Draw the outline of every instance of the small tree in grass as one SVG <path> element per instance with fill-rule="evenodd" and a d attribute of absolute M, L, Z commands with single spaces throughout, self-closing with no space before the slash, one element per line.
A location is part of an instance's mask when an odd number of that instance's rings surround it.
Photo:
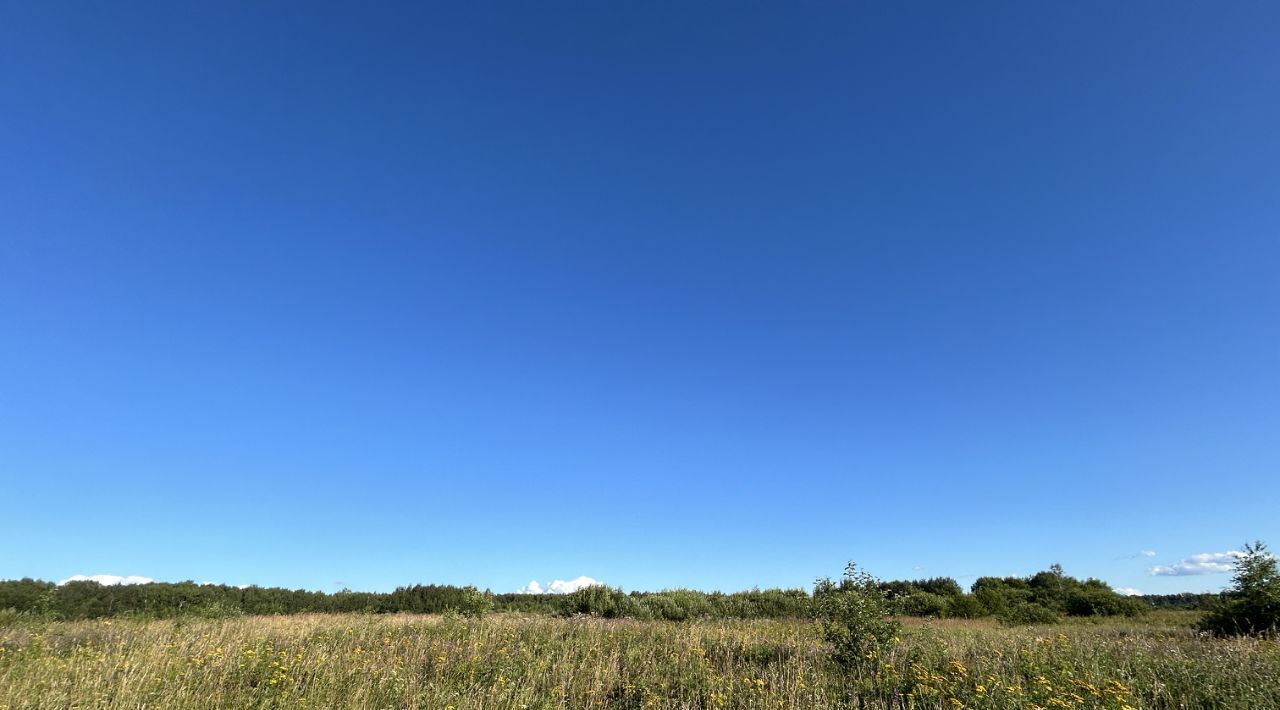
<path fill-rule="evenodd" d="M 1264 543 L 1258 542 L 1244 545 L 1243 554 L 1237 558 L 1233 587 L 1225 595 L 1225 599 L 1218 603 L 1200 623 L 1200 629 L 1222 635 L 1274 633 L 1280 630 L 1280 573 L 1275 556 L 1268 552 Z"/>
<path fill-rule="evenodd" d="M 463 616 L 471 618 L 478 618 L 493 611 L 495 604 L 493 595 L 489 590 L 481 591 L 473 586 L 467 586 L 462 589 L 460 602 L 455 611 Z"/>
<path fill-rule="evenodd" d="M 879 581 L 867 572 L 859 570 L 854 562 L 849 562 L 842 580 L 837 583 L 826 577 L 815 582 L 813 601 L 814 615 L 819 622 L 822 638 L 833 646 L 833 659 L 846 668 L 864 664 L 873 664 L 885 654 L 900 632 L 900 622 L 893 615 L 893 604 L 882 589 Z"/>

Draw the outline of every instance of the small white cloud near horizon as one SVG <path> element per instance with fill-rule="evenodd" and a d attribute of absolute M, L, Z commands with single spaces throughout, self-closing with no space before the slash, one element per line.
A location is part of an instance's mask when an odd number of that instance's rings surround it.
<path fill-rule="evenodd" d="M 58 587 L 71 582 L 86 581 L 95 582 L 104 586 L 148 584 L 156 581 L 147 577 L 133 575 L 123 576 L 105 574 L 89 575 L 77 574 L 58 582 Z"/>
<path fill-rule="evenodd" d="M 586 587 L 603 585 L 602 582 L 586 576 L 580 576 L 569 581 L 556 579 L 549 583 L 545 587 L 536 580 L 532 580 L 526 585 L 518 589 L 516 593 L 525 594 L 569 594 Z"/>
<path fill-rule="evenodd" d="M 1140 555 L 1144 557 L 1155 557 L 1157 553 L 1152 550 L 1141 550 Z"/>
<path fill-rule="evenodd" d="M 1140 596 L 1143 594 L 1140 590 L 1133 588 L 1115 588 L 1114 590 L 1115 592 L 1124 596 Z"/>
<path fill-rule="evenodd" d="M 1148 573 L 1153 576 L 1185 576 L 1211 574 L 1230 572 L 1235 569 L 1235 561 L 1244 554 L 1239 551 L 1226 551 L 1228 552 L 1204 553 L 1197 554 L 1171 565 L 1158 565 L 1151 568 Z"/>

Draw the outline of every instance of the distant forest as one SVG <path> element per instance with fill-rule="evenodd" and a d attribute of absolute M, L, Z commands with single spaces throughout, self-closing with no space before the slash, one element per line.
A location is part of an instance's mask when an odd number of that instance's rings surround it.
<path fill-rule="evenodd" d="M 333 593 L 258 587 L 245 588 L 188 582 L 106 586 L 88 580 L 58 585 L 44 580 L 0 581 L 0 615 L 39 615 L 54 619 L 77 619 L 132 616 L 152 618 L 191 616 L 275 615 L 315 612 L 342 613 L 454 613 L 471 616 L 496 611 L 570 616 L 575 614 L 679 621 L 698 618 L 801 618 L 811 616 L 814 597 L 804 589 L 768 589 L 729 593 L 676 590 L 626 593 L 606 586 L 588 587 L 566 595 L 536 594 L 496 594 L 471 587 L 440 585 L 405 586 L 388 593 L 343 591 Z M 900 615 L 942 618 L 995 617 L 1010 623 L 1048 623 L 1065 616 L 1099 616 L 1136 615 L 1155 608 L 1202 609 L 1218 598 L 1218 594 L 1189 594 L 1122 596 L 1098 579 L 1079 580 L 1066 575 L 1057 566 L 1028 577 L 981 577 L 966 591 L 951 577 L 879 583 Z"/>

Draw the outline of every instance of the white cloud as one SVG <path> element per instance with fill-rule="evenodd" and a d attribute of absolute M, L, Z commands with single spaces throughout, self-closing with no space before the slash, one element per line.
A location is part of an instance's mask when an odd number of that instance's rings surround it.
<path fill-rule="evenodd" d="M 1148 572 L 1154 576 L 1186 576 L 1230 572 L 1234 570 L 1236 560 L 1244 554 L 1239 551 L 1227 551 L 1229 552 L 1205 553 L 1196 554 L 1172 565 L 1152 567 Z"/>
<path fill-rule="evenodd" d="M 601 585 L 603 583 L 587 576 L 580 576 L 571 580 L 553 580 L 544 587 L 536 580 L 531 580 L 530 583 L 519 589 L 516 593 L 529 594 L 569 594 L 585 587 Z"/>
<path fill-rule="evenodd" d="M 572 580 L 567 581 L 559 580 L 555 580 L 550 583 L 547 588 L 547 592 L 558 594 L 566 594 L 574 592 L 585 587 L 602 585 L 602 583 L 596 580 L 586 576 L 580 576 Z"/>
<path fill-rule="evenodd" d="M 1140 555 L 1144 557 L 1155 557 L 1157 553 L 1152 550 L 1141 550 Z"/>
<path fill-rule="evenodd" d="M 101 574 L 96 575 L 74 575 L 57 583 L 59 586 L 64 585 L 70 582 L 85 581 L 96 582 L 104 586 L 123 585 L 148 584 L 156 581 L 150 578 L 139 576 L 124 576 Z"/>
<path fill-rule="evenodd" d="M 1117 588 L 1113 590 L 1119 594 L 1126 596 L 1140 596 L 1143 594 L 1140 590 L 1133 588 Z"/>

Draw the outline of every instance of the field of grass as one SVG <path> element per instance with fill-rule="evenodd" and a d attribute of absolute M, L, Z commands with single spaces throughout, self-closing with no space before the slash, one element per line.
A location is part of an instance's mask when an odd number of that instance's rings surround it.
<path fill-rule="evenodd" d="M 684 623 L 504 615 L 481 618 L 399 615 L 307 615 L 196 620 L 108 620 L 57 622 L 10 617 L 0 624 L 0 708 L 154 707 L 159 708 L 886 708 L 1280 708 L 1280 644 L 1260 639 L 1211 639 L 1192 632 L 1186 614 L 1158 613 L 1136 620 L 1010 628 L 988 621 L 908 622 L 889 654 L 843 672 L 832 663 L 812 624 L 802 621 L 700 621 Z"/>

